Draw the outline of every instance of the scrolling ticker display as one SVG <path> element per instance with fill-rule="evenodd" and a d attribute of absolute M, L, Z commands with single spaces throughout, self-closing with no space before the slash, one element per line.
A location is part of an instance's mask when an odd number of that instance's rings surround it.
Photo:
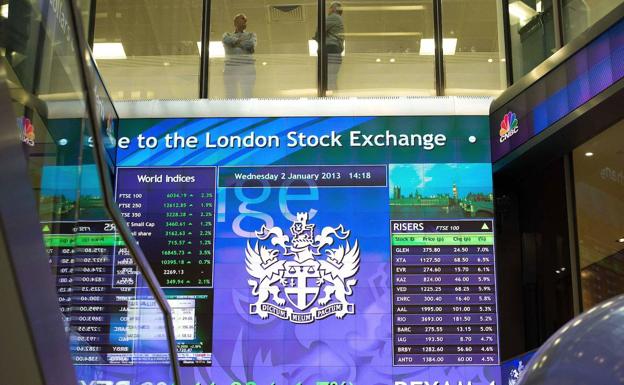
<path fill-rule="evenodd" d="M 120 122 L 121 145 L 117 153 L 116 198 L 122 213 L 151 266 L 172 307 L 183 380 L 214 385 L 235 383 L 284 384 L 484 384 L 500 383 L 492 185 L 488 120 L 487 116 L 341 117 L 134 119 Z M 114 247 L 110 258 L 99 259 L 102 280 L 82 282 L 107 286 L 107 292 L 124 289 L 124 295 L 102 303 L 108 315 L 91 326 L 102 350 L 77 354 L 85 364 L 157 364 L 160 356 L 134 353 L 132 339 L 142 335 L 134 331 L 131 301 L 139 300 L 131 262 L 119 252 L 117 234 L 92 227 L 98 236 L 86 235 L 82 242 L 98 247 Z M 50 247 L 63 237 L 61 230 L 46 235 Z M 114 336 L 112 325 L 122 331 L 120 339 Z M 117 345 L 126 347 L 121 356 L 115 354 Z"/>

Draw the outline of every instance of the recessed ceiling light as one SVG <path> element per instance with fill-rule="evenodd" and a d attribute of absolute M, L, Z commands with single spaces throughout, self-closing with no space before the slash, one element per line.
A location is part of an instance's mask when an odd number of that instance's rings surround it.
<path fill-rule="evenodd" d="M 373 11 L 377 12 L 382 11 L 421 11 L 426 9 L 424 5 L 387 5 L 359 6 L 355 5 L 351 6 L 344 5 L 343 9 L 350 12 L 359 11 Z"/>
<path fill-rule="evenodd" d="M 209 41 L 209 57 L 214 58 L 220 58 L 225 57 L 225 49 L 222 42 L 220 41 Z"/>
<path fill-rule="evenodd" d="M 380 58 L 376 58 L 376 62 L 378 63 L 382 61 L 381 60 Z"/>
<path fill-rule="evenodd" d="M 220 41 L 209 41 L 209 57 L 212 58 L 224 58 L 225 56 L 225 50 L 222 42 Z M 202 46 L 201 41 L 198 41 L 197 44 L 198 51 L 201 55 L 202 50 Z"/>
<path fill-rule="evenodd" d="M 121 42 L 116 43 L 94 43 L 93 51 L 93 55 L 96 60 L 106 60 L 123 59 L 127 59 L 125 51 L 123 46 Z"/>
<path fill-rule="evenodd" d="M 318 43 L 316 40 L 310 39 L 312 40 L 308 40 L 309 56 L 318 56 Z"/>
<path fill-rule="evenodd" d="M 488 63 L 492 63 L 493 61 L 492 57 L 491 59 L 490 57 L 488 60 Z"/>
<path fill-rule="evenodd" d="M 308 40 L 309 56 L 317 57 L 318 55 L 318 43 L 316 40 L 310 39 L 312 40 Z M 347 45 L 345 41 L 343 44 L 343 50 L 341 54 L 344 58 L 345 54 Z"/>
<path fill-rule="evenodd" d="M 435 55 L 435 44 L 434 39 L 421 39 L 420 44 L 420 50 L 419 55 Z M 457 38 L 443 38 L 443 55 L 455 55 L 456 48 L 457 42 Z"/>
<path fill-rule="evenodd" d="M 592 152 L 586 152 L 585 155 L 586 157 L 590 157 L 594 156 L 594 153 Z"/>
<path fill-rule="evenodd" d="M 516 17 L 522 21 L 527 20 L 537 15 L 537 10 L 531 7 L 522 1 L 517 0 L 509 4 L 509 12 L 511 15 Z"/>
<path fill-rule="evenodd" d="M 162 64 L 166 67 L 170 66 L 170 63 L 169 62 L 165 62 Z"/>
<path fill-rule="evenodd" d="M 345 32 L 342 36 L 349 37 L 404 37 L 417 36 L 421 36 L 424 34 L 421 32 Z"/>
<path fill-rule="evenodd" d="M 391 58 L 389 61 L 392 63 L 394 63 L 396 61 L 395 58 Z"/>
<path fill-rule="evenodd" d="M 617 240 L 619 241 L 616 242 L 623 243 L 624 243 L 624 237 Z"/>
<path fill-rule="evenodd" d="M 262 62 L 262 65 L 265 66 L 269 63 L 266 62 Z"/>

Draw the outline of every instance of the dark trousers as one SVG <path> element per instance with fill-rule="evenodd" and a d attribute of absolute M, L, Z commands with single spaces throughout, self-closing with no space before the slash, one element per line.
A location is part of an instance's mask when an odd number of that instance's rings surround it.
<path fill-rule="evenodd" d="M 337 78 L 340 67 L 342 63 L 342 55 L 341 57 L 342 50 L 339 46 L 335 45 L 327 45 L 328 58 L 327 69 L 327 90 L 337 90 Z"/>

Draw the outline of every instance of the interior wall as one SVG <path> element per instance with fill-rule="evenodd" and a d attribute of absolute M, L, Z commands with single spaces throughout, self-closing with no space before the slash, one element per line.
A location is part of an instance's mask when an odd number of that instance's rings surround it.
<path fill-rule="evenodd" d="M 498 237 L 497 241 L 499 293 L 502 359 L 506 359 L 538 347 L 560 327 L 574 316 L 567 210 L 566 204 L 564 158 L 560 157 L 546 164 L 529 167 L 520 175 L 495 175 L 495 188 L 497 203 Z"/>

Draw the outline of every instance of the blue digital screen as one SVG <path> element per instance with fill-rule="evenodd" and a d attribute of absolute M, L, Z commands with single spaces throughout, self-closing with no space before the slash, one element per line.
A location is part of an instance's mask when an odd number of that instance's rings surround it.
<path fill-rule="evenodd" d="M 147 119 L 122 120 L 119 131 L 116 178 L 116 198 L 121 211 L 146 256 L 172 307 L 183 384 L 403 384 L 500 384 L 492 186 L 488 118 L 484 116 L 408 116 L 402 117 L 334 117 Z M 88 384 L 100 369 L 100 378 L 124 379 L 124 370 L 139 381 L 159 383 L 158 360 L 147 362 L 143 356 L 125 352 L 126 366 L 116 365 L 114 350 L 88 352 L 101 358 L 100 365 L 78 368 L 79 377 Z M 113 286 L 125 277 L 115 264 Z M 124 246 L 116 248 L 113 264 L 124 254 Z"/>

